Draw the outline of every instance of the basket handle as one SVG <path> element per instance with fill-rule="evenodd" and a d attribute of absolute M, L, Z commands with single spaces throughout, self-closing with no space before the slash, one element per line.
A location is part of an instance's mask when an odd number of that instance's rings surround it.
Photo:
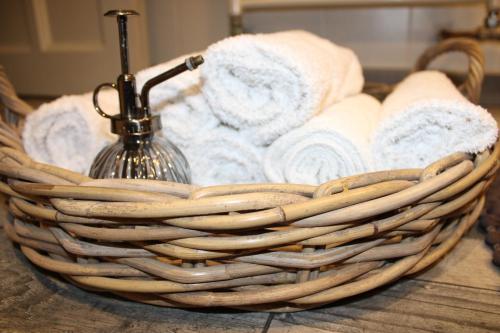
<path fill-rule="evenodd" d="M 479 103 L 479 99 L 481 94 L 481 90 L 484 77 L 484 56 L 482 51 L 478 42 L 472 39 L 464 38 L 451 38 L 442 41 L 439 43 L 427 49 L 419 58 L 414 66 L 413 71 L 425 70 L 432 61 L 440 55 L 449 52 L 462 52 L 466 54 L 468 58 L 468 72 L 465 81 L 460 84 L 458 88 L 472 103 Z"/>
<path fill-rule="evenodd" d="M 18 97 L 13 86 L 9 80 L 5 71 L 4 67 L 0 65 L 0 99 L 4 106 L 11 112 L 13 112 L 20 116 L 24 117 L 33 111 L 32 107 Z"/>

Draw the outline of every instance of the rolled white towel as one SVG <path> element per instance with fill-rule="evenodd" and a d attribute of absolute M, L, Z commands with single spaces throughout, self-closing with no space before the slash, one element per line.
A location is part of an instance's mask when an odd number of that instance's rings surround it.
<path fill-rule="evenodd" d="M 200 91 L 200 79 L 199 70 L 185 72 L 152 88 L 150 92 L 150 102 L 153 114 L 161 114 L 162 130 L 163 134 L 175 144 L 181 148 L 188 146 L 197 136 L 201 135 L 205 132 L 213 129 L 219 125 L 219 121 L 212 112 L 208 104 Z M 182 63 L 187 58 L 194 54 L 188 54 L 155 66 L 139 71 L 136 76 L 138 89 L 141 90 L 146 81 Z"/>
<path fill-rule="evenodd" d="M 163 135 L 167 137 L 175 144 L 181 148 L 187 147 L 195 140 L 197 136 L 204 135 L 205 132 L 212 130 L 220 124 L 219 120 L 214 116 L 198 87 L 195 87 L 183 96 L 182 101 L 168 104 L 157 110 L 161 117 L 162 129 Z"/>
<path fill-rule="evenodd" d="M 301 127 L 292 131 L 276 140 L 266 151 L 264 159 L 264 166 L 265 174 L 271 182 L 287 182 L 311 184 L 321 184 L 329 180 L 364 172 L 370 170 L 370 138 L 379 116 L 381 104 L 374 98 L 365 94 L 361 94 L 344 99 L 338 103 L 333 105 Z"/>
<path fill-rule="evenodd" d="M 93 107 L 91 94 L 64 96 L 52 102 L 41 105 L 38 109 L 27 117 L 22 136 L 24 147 L 29 156 L 35 160 L 65 168 L 82 173 L 88 173 L 94 158 L 103 147 L 116 140 L 116 136 L 110 133 L 110 121 L 97 114 Z M 118 114 L 118 99 L 115 93 L 110 91 L 105 91 L 100 96 L 100 106 L 107 112 L 111 114 Z"/>
<path fill-rule="evenodd" d="M 281 135 L 292 129 L 300 126 L 327 106 L 347 96 L 359 93 L 364 85 L 361 67 L 357 58 L 351 50 L 340 47 L 326 40 L 305 31 L 289 31 L 270 34 L 244 35 L 228 38 L 210 46 L 205 54 L 205 64 L 200 68 L 203 82 L 202 91 L 214 113 L 223 123 L 246 132 L 255 144 L 262 145 L 269 144 Z"/>
<path fill-rule="evenodd" d="M 266 181 L 261 166 L 263 149 L 254 146 L 240 133 L 224 126 L 220 126 L 213 130 L 200 135 L 197 139 L 185 152 L 191 168 L 192 180 L 194 184 L 206 186 L 211 185 L 238 183 L 254 183 Z"/>
<path fill-rule="evenodd" d="M 381 121 L 374 134 L 372 153 L 376 169 L 413 168 L 424 167 L 440 158 L 455 152 L 476 153 L 485 149 L 496 142 L 498 131 L 497 125 L 494 119 L 485 109 L 470 102 L 464 97 L 444 74 L 436 71 L 423 71 L 412 74 L 400 83 L 382 104 Z"/>

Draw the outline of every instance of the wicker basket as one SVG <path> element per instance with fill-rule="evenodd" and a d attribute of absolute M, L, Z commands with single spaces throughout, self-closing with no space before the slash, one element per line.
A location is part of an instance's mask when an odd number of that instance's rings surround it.
<path fill-rule="evenodd" d="M 3 78 L 0 86 L 4 103 L 10 111 L 0 125 L 0 173 L 3 177 L 0 189 L 7 197 L 10 217 L 4 224 L 5 232 L 31 262 L 46 270 L 59 273 L 74 284 L 90 290 L 111 292 L 136 301 L 168 307 L 221 307 L 266 311 L 296 311 L 316 307 L 368 291 L 428 267 L 446 254 L 476 221 L 484 205 L 484 195 L 498 167 L 499 145 L 476 156 L 457 153 L 442 159 L 423 169 L 394 170 L 364 174 L 331 181 L 318 186 L 287 184 L 264 184 L 200 187 L 166 182 L 139 180 L 97 180 L 49 165 L 34 162 L 22 150 L 17 121 L 29 111 L 26 104 L 17 99 L 11 86 Z M 483 74 L 483 58 L 477 43 L 463 39 L 447 40 L 430 49 L 419 59 L 416 69 L 424 68 L 437 54 L 458 50 L 469 56 L 469 73 L 460 90 L 473 101 L 478 101 Z M 380 95 L 387 92 L 390 86 L 371 86 L 369 90 Z"/>

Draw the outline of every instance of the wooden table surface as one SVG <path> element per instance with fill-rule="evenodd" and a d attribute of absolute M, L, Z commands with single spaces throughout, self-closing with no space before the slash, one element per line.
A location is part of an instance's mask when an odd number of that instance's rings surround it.
<path fill-rule="evenodd" d="M 250 313 L 224 310 L 214 311 L 192 311 L 164 308 L 130 302 L 105 294 L 95 294 L 79 289 L 57 276 L 33 266 L 9 240 L 0 228 L 0 333 L 25 332 L 74 333 L 83 332 L 129 333 L 134 332 L 301 332 L 500 332 L 500 270 L 491 263 L 491 250 L 484 242 L 484 234 L 477 224 L 461 241 L 456 248 L 435 266 L 414 278 L 399 280 L 391 285 L 366 294 L 348 299 L 320 309 L 289 314 Z M 499 179 L 490 191 L 488 205 L 500 204 L 500 182 Z"/>

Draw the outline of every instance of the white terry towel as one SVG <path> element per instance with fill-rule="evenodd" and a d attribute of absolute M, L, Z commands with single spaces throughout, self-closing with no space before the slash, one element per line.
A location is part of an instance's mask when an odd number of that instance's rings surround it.
<path fill-rule="evenodd" d="M 381 122 L 374 134 L 372 152 L 376 168 L 381 169 L 416 168 L 425 167 L 438 159 L 455 152 L 478 153 L 496 142 L 498 131 L 497 125 L 494 119 L 485 109 L 471 103 L 464 97 L 444 74 L 436 71 L 423 71 L 412 74 L 400 83 L 382 104 Z"/>
<path fill-rule="evenodd" d="M 203 186 L 236 183 L 256 183 L 265 181 L 261 165 L 262 159 L 263 149 L 254 146 L 240 133 L 232 129 L 222 126 L 220 126 L 199 136 L 195 142 L 185 151 L 186 156 L 190 164 L 193 183 L 199 185 Z"/>
<path fill-rule="evenodd" d="M 162 133 L 175 144 L 181 148 L 188 146 L 196 137 L 206 131 L 213 129 L 219 125 L 219 121 L 212 112 L 207 103 L 200 90 L 200 75 L 199 70 L 188 71 L 181 74 L 152 88 L 150 92 L 150 105 L 154 114 L 160 114 L 162 123 Z M 136 76 L 138 90 L 140 90 L 146 81 L 184 62 L 186 58 L 195 54 L 188 54 L 155 66 L 139 71 Z"/>
<path fill-rule="evenodd" d="M 370 170 L 370 138 L 379 116 L 381 105 L 375 98 L 364 94 L 360 94 L 345 99 L 338 103 L 333 105 L 301 127 L 292 131 L 276 140 L 265 153 L 264 164 L 265 175 L 271 182 L 286 182 L 312 184 L 317 185 L 333 179 L 365 172 Z"/>
<path fill-rule="evenodd" d="M 362 69 L 356 56 L 351 50 L 340 47 L 326 40 L 305 31 L 288 31 L 271 34 L 242 35 L 225 39 L 210 46 L 205 54 L 205 64 L 200 68 L 203 82 L 202 91 L 214 113 L 223 123 L 246 132 L 255 144 L 261 145 L 269 144 L 281 135 L 292 129 L 300 126 L 327 106 L 347 96 L 359 93 L 363 85 Z"/>
<path fill-rule="evenodd" d="M 23 133 L 23 141 L 24 147 L 29 156 L 40 162 L 51 164 L 74 171 L 87 174 L 94 158 L 103 147 L 116 140 L 116 136 L 111 134 L 109 121 L 101 116 L 94 110 L 91 93 L 81 95 L 64 96 L 52 102 L 41 105 L 38 109 L 27 117 Z M 117 94 L 111 91 L 104 91 L 100 94 L 99 101 L 102 109 L 109 114 L 115 114 L 119 112 Z"/>
<path fill-rule="evenodd" d="M 164 135 L 180 148 L 184 148 L 188 146 L 199 136 L 214 129 L 220 124 L 219 120 L 215 117 L 202 94 L 201 94 L 198 85 L 187 91 L 185 91 L 182 100 L 167 104 L 160 108 L 156 109 L 156 113 L 160 113 L 161 118 L 163 136 Z"/>

